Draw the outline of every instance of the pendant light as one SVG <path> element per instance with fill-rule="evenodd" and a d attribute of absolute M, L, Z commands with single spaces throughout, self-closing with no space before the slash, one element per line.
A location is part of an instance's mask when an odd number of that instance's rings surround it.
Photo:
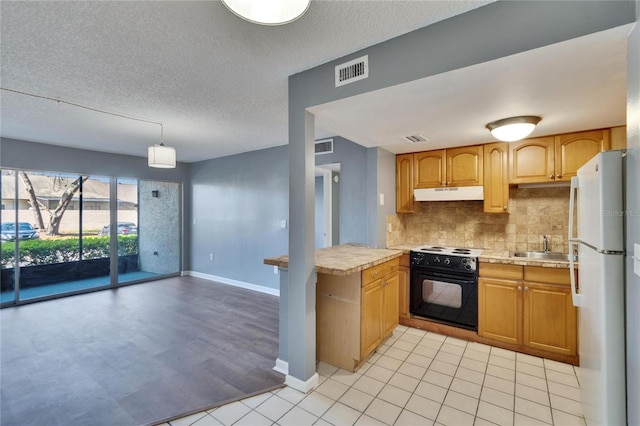
<path fill-rule="evenodd" d="M 156 168 L 176 168 L 176 152 L 174 148 L 165 146 L 163 142 L 163 126 L 160 122 L 161 132 L 161 140 L 160 145 L 156 144 L 148 148 L 148 166 Z"/>
<path fill-rule="evenodd" d="M 289 23 L 301 17 L 307 10 L 310 4 L 310 0 L 222 0 L 222 3 L 232 12 L 241 18 L 253 23 L 264 25 L 280 25 Z"/>
<path fill-rule="evenodd" d="M 503 119 L 492 122 L 486 125 L 486 128 L 489 129 L 492 135 L 499 140 L 508 142 L 520 140 L 529 135 L 536 127 L 537 123 L 541 121 L 541 117 L 537 116 L 518 116 Z"/>
<path fill-rule="evenodd" d="M 0 87 L 0 90 L 14 93 L 35 98 L 48 100 L 80 108 L 87 110 L 110 115 L 136 121 L 141 122 L 159 125 L 161 129 L 161 138 L 160 145 L 156 144 L 148 148 L 148 166 L 156 168 L 176 168 L 176 152 L 174 148 L 165 146 L 163 142 L 163 124 L 160 122 L 139 118 L 117 112 L 113 112 L 93 107 L 82 105 L 78 103 L 36 94 L 29 93 L 12 89 Z"/>

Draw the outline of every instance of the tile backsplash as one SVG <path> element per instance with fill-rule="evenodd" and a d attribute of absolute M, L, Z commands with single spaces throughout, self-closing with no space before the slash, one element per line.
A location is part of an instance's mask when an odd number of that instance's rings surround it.
<path fill-rule="evenodd" d="M 567 185 L 559 187 L 525 188 L 510 187 L 509 214 L 495 214 L 483 213 L 483 201 L 423 202 L 417 202 L 415 214 L 399 214 L 387 216 L 387 226 L 391 225 L 391 232 L 387 232 L 387 247 L 402 244 L 425 244 L 469 247 L 496 250 L 523 251 L 542 250 L 542 236 L 546 235 L 549 242 L 549 250 L 568 253 L 568 214 L 570 189 Z"/>

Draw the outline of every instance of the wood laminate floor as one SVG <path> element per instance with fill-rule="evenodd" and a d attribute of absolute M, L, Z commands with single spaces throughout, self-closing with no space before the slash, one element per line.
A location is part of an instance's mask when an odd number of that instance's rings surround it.
<path fill-rule="evenodd" d="M 284 376 L 272 370 L 278 351 L 278 301 L 277 297 L 190 277 L 179 277 L 1 310 L 0 385 L 0 425 L 5 426 L 101 425 L 118 426 L 151 424 L 176 416 L 207 408 L 283 384 Z"/>

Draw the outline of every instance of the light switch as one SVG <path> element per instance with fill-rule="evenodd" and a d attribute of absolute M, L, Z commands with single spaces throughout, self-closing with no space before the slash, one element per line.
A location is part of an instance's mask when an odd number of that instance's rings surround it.
<path fill-rule="evenodd" d="M 639 276 L 640 276 L 640 244 L 634 243 L 633 265 L 633 269 L 635 274 Z"/>
<path fill-rule="evenodd" d="M 285 219 L 281 221 L 281 228 L 285 229 L 286 227 L 287 229 L 287 220 Z"/>
<path fill-rule="evenodd" d="M 379 195 L 379 200 L 380 206 L 383 206 L 384 204 L 384 195 L 385 194 L 381 193 Z"/>
<path fill-rule="evenodd" d="M 278 267 L 274 265 L 273 268 L 273 272 L 274 274 L 278 274 Z"/>

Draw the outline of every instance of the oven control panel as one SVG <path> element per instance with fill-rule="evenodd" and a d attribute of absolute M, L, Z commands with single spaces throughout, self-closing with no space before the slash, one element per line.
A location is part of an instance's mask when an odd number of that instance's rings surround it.
<path fill-rule="evenodd" d="M 477 268 L 477 258 L 451 255 L 447 254 L 435 254 L 410 251 L 410 261 L 411 267 L 431 267 L 440 269 L 444 269 L 456 271 L 462 271 L 475 272 Z"/>

